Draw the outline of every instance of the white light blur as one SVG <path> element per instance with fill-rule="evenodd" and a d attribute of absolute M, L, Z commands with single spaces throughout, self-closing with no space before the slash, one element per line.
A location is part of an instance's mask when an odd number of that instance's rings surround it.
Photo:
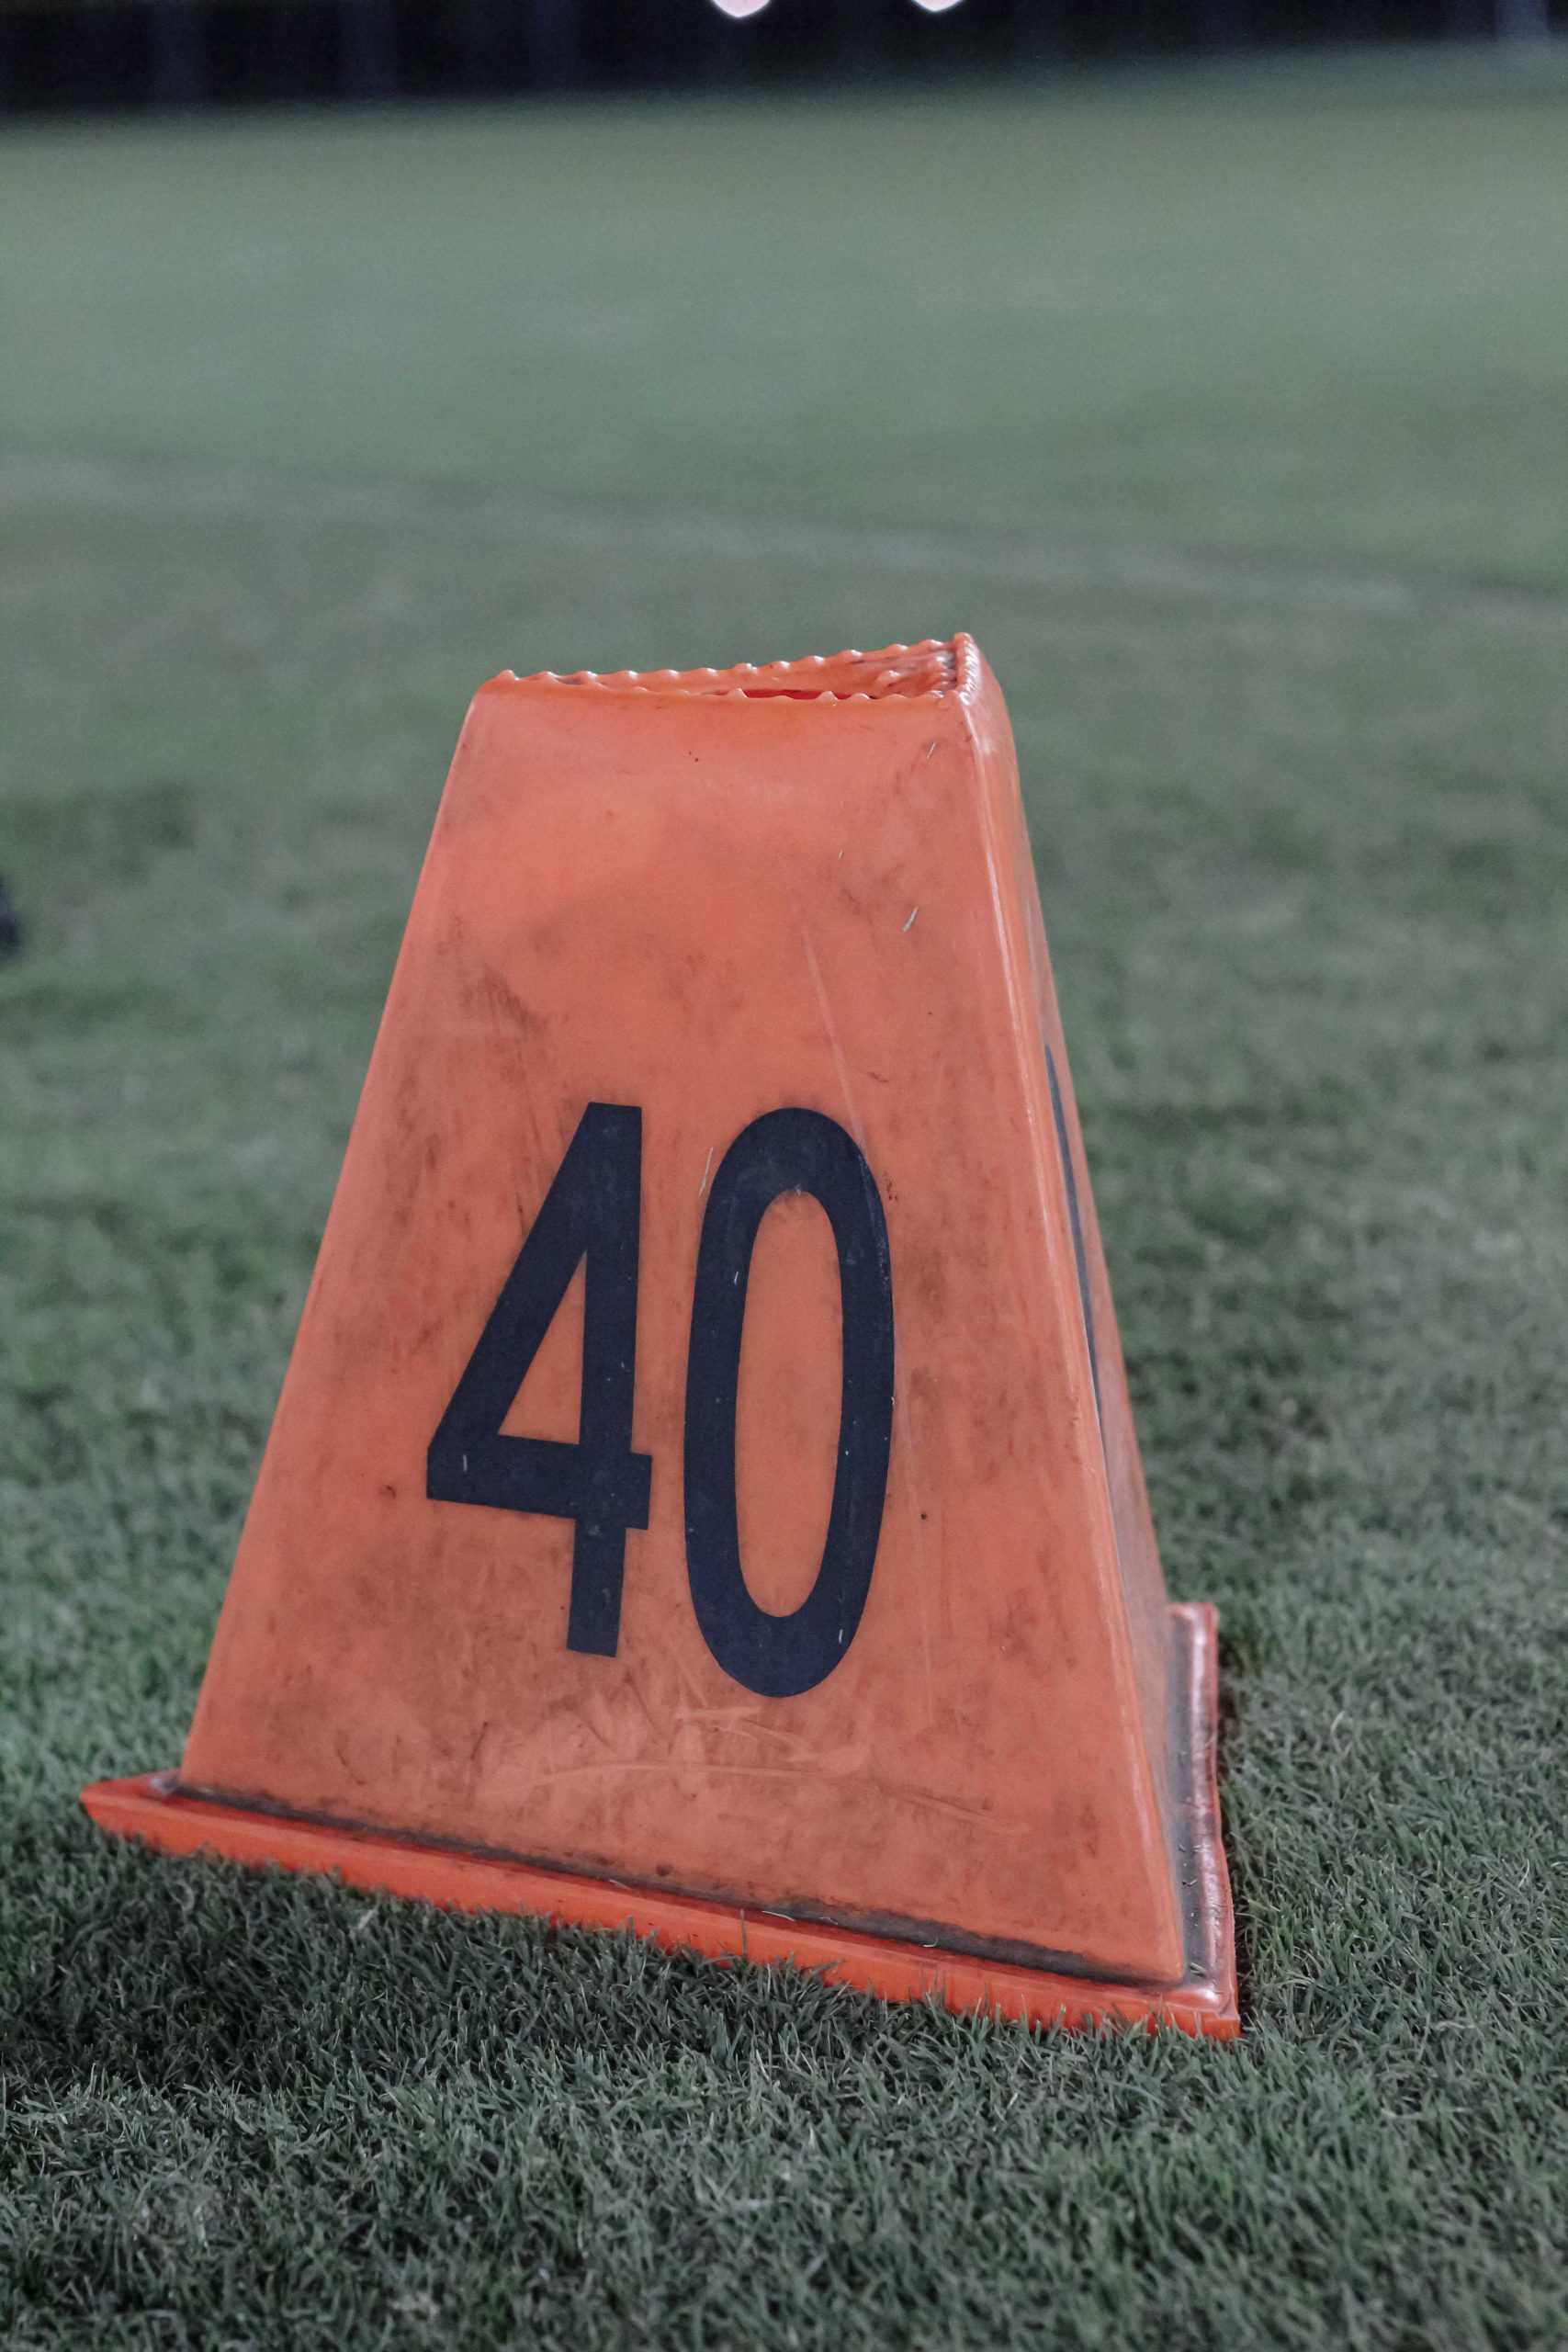
<path fill-rule="evenodd" d="M 928 13 L 942 13 L 959 4 L 959 0 L 916 0 L 916 5 Z"/>
<path fill-rule="evenodd" d="M 736 19 L 747 18 L 760 13 L 768 4 L 768 0 L 714 0 L 714 4 L 726 15 Z M 947 5 L 949 0 L 943 0 L 943 5 Z"/>

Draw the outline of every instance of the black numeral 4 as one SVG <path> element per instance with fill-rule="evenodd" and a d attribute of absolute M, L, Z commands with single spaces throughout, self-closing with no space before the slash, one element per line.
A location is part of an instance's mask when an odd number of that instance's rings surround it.
<path fill-rule="evenodd" d="M 641 1114 L 637 1108 L 590 1104 L 432 1440 L 427 1457 L 427 1493 L 432 1500 L 478 1505 L 571 1520 L 576 1525 L 567 1645 L 575 1650 L 614 1656 L 617 1646 L 626 1529 L 648 1526 L 652 1460 L 631 1449 L 640 1222 Z M 581 1261 L 586 1261 L 580 1430 L 576 1443 L 504 1435 L 501 1427 Z"/>

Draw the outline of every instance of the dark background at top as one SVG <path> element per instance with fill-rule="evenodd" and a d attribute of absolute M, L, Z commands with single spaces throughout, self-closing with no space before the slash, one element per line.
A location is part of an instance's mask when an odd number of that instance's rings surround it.
<path fill-rule="evenodd" d="M 1366 43 L 1539 36 L 1568 17 L 1568 0 L 969 0 L 934 17 L 907 0 L 773 0 L 758 17 L 736 23 L 705 0 L 0 0 L 0 107 L 13 110 L 508 94 L 542 90 L 782 84 L 814 77 L 936 74 L 1358 41 Z"/>

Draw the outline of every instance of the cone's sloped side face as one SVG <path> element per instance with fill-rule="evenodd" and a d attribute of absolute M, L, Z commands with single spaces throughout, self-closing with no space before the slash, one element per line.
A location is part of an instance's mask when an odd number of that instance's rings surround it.
<path fill-rule="evenodd" d="M 810 673 L 759 673 L 744 694 L 681 682 L 495 681 L 474 702 L 442 804 L 182 1769 L 187 1788 L 802 1917 L 1166 1984 L 1184 1967 L 1168 1779 L 1165 1611 L 999 693 L 964 640 L 818 698 Z"/>
<path fill-rule="evenodd" d="M 993 681 L 974 707 L 976 745 L 997 835 L 1013 839 L 1010 873 L 1017 880 L 1003 905 L 1011 954 L 1027 976 L 1044 1057 L 1045 1105 L 1035 1115 L 1050 1121 L 1071 1232 L 1110 1491 L 1123 1597 L 1128 1611 L 1142 1719 L 1156 1756 L 1166 1758 L 1179 1728 L 1169 1722 L 1168 1606 L 1128 1393 L 1119 1330 L 1070 1078 L 1022 802 L 1003 700 Z"/>

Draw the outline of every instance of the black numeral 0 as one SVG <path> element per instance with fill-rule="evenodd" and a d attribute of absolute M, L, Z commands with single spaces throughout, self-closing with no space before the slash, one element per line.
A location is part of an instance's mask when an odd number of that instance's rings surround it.
<path fill-rule="evenodd" d="M 688 1575 L 698 1624 L 718 1665 L 743 1686 L 768 1697 L 794 1696 L 821 1682 L 841 1660 L 859 1625 L 874 1565 L 886 1498 L 894 1398 L 894 1324 L 889 1247 L 883 1208 L 871 1170 L 852 1137 L 829 1117 L 801 1108 L 766 1114 L 743 1130 L 716 1170 L 705 1211 L 696 1272 L 688 1364 L 684 1459 Z M 758 1607 L 746 1586 L 738 1526 L 735 1452 L 739 1374 L 750 1265 L 757 1233 L 767 1209 L 781 1193 L 796 1191 L 812 1194 L 828 1214 L 837 1245 L 842 1297 L 842 1387 L 836 1475 L 826 1544 L 814 1588 L 795 1611 L 780 1616 Z"/>

